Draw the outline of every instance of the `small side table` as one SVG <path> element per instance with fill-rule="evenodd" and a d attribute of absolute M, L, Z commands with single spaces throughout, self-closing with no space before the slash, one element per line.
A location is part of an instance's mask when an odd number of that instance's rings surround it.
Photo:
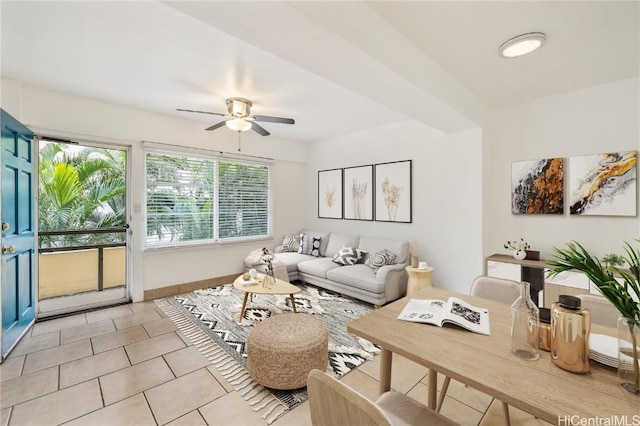
<path fill-rule="evenodd" d="M 409 296 L 417 292 L 426 287 L 432 287 L 431 276 L 434 269 L 435 268 L 429 267 L 426 269 L 421 269 L 408 266 L 405 268 L 409 276 L 407 285 L 406 296 Z"/>

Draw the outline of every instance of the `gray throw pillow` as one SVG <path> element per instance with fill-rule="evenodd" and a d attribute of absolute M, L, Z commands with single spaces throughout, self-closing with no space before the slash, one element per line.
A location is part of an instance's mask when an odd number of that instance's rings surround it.
<path fill-rule="evenodd" d="M 368 253 L 367 251 L 362 249 L 350 247 L 342 247 L 334 256 L 332 260 L 336 263 L 344 265 L 354 265 Z"/>
<path fill-rule="evenodd" d="M 365 263 L 368 266 L 375 272 L 381 267 L 387 265 L 392 265 L 396 263 L 396 255 L 392 253 L 385 249 L 384 249 L 369 256 Z"/>

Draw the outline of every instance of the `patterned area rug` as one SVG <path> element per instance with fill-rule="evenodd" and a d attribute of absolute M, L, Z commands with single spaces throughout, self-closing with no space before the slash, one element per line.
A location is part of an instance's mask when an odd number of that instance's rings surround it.
<path fill-rule="evenodd" d="M 266 388 L 254 382 L 246 372 L 246 340 L 254 325 L 274 315 L 293 312 L 289 295 L 254 295 L 253 302 L 248 302 L 241 324 L 238 320 L 244 294 L 229 284 L 214 288 L 201 290 L 155 301 L 164 311 L 216 367 L 221 373 L 262 417 L 268 424 L 307 399 L 306 388 L 289 391 L 283 391 Z M 297 313 L 312 314 L 325 323 L 329 332 L 329 365 L 326 372 L 341 377 L 378 353 L 379 349 L 370 343 L 347 332 L 345 327 L 348 322 L 372 311 L 373 305 L 300 282 L 294 282 L 302 291 L 295 295 Z"/>

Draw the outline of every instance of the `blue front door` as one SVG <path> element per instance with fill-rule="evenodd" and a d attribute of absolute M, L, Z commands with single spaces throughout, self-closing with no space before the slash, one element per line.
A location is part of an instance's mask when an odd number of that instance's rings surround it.
<path fill-rule="evenodd" d="M 33 277 L 35 256 L 34 223 L 34 189 L 33 135 L 31 131 L 6 112 L 0 109 L 1 141 L 1 151 L 0 160 L 2 172 L 1 178 L 2 196 L 1 216 L 2 226 L 1 240 L 2 252 L 1 302 L 2 306 L 2 358 L 4 358 L 35 320 L 35 297 Z"/>

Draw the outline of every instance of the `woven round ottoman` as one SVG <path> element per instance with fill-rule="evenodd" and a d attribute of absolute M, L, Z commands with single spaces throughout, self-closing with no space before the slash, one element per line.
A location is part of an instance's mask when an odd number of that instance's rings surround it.
<path fill-rule="evenodd" d="M 328 333 L 326 327 L 321 321 L 308 314 L 285 314 L 275 316 L 257 324 L 247 338 L 247 369 L 252 379 L 265 387 L 282 390 L 296 389 L 306 386 L 308 373 L 313 369 L 326 370 L 328 363 Z"/>

